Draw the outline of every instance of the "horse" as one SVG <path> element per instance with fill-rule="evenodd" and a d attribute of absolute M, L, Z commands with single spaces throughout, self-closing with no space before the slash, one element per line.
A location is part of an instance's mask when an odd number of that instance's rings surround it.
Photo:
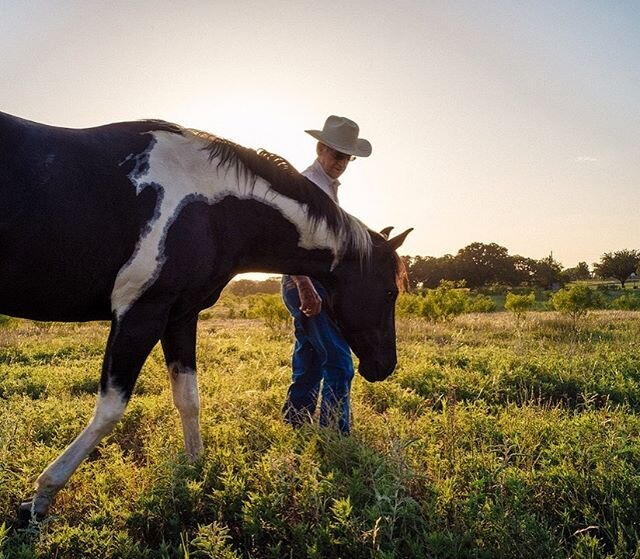
<path fill-rule="evenodd" d="M 387 378 L 396 366 L 394 304 L 406 273 L 396 252 L 411 229 L 392 238 L 374 231 L 336 205 L 330 198 L 281 157 L 263 150 L 253 150 L 216 136 L 159 120 L 123 122 L 82 129 L 55 127 L 0 113 L 0 314 L 42 321 L 110 321 L 96 406 L 87 427 L 37 478 L 32 496 L 18 507 L 22 517 L 43 518 L 53 499 L 81 463 L 123 416 L 142 366 L 153 347 L 160 340 L 169 374 L 174 404 L 180 414 L 187 457 L 194 459 L 204 450 L 199 427 L 199 401 L 196 370 L 196 331 L 199 311 L 213 305 L 235 274 L 251 271 L 305 275 L 320 279 L 330 294 L 329 307 L 335 321 L 359 360 L 359 372 L 370 382 Z"/>

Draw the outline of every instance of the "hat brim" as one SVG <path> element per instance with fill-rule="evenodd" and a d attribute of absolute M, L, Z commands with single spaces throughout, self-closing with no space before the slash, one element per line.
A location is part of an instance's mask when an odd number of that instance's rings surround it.
<path fill-rule="evenodd" d="M 367 157 L 371 155 L 372 151 L 372 146 L 368 140 L 361 138 L 357 139 L 355 146 L 343 146 L 324 138 L 323 135 L 323 131 L 319 130 L 305 130 L 305 132 L 324 144 L 342 153 L 359 157 Z"/>

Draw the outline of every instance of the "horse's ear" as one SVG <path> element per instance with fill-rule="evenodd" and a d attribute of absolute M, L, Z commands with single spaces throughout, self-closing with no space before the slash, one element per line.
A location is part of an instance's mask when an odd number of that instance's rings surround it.
<path fill-rule="evenodd" d="M 389 240 L 388 239 L 388 244 L 394 249 L 392 250 L 397 250 L 403 243 L 407 236 L 414 228 L 409 228 L 404 232 L 396 236 Z"/>
<path fill-rule="evenodd" d="M 389 226 L 387 227 L 386 227 L 379 232 L 384 238 L 388 240 L 390 232 L 392 231 L 393 227 L 394 226 Z"/>

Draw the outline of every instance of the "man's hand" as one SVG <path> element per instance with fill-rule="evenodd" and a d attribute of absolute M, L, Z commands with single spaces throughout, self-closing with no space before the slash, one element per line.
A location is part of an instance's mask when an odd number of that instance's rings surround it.
<path fill-rule="evenodd" d="M 300 310 L 307 316 L 313 316 L 318 314 L 322 307 L 322 300 L 309 277 L 305 276 L 291 276 L 297 287 L 299 298 L 301 303 Z"/>

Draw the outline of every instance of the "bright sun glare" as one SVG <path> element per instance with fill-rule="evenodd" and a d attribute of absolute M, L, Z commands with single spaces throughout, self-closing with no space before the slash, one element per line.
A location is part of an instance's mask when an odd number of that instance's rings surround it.
<path fill-rule="evenodd" d="M 305 117 L 301 108 L 289 104 L 285 107 L 276 101 L 257 100 L 251 97 L 238 96 L 232 105 L 226 104 L 224 113 L 205 102 L 184 106 L 177 110 L 175 118 L 177 122 L 185 126 L 201 129 L 253 149 L 263 148 L 282 156 L 299 169 L 305 168 L 314 154 L 314 140 L 299 130 L 299 123 L 309 120 L 311 128 L 316 125 L 309 117 Z"/>

